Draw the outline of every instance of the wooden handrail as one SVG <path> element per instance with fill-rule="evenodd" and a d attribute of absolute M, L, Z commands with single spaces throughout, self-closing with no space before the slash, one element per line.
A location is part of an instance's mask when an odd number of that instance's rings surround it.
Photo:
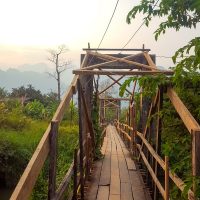
<path fill-rule="evenodd" d="M 192 131 L 195 130 L 200 130 L 200 126 L 199 125 L 192 115 L 186 107 L 178 96 L 176 92 L 175 92 L 173 88 L 169 87 L 167 89 L 167 94 L 173 105 L 180 117 L 190 133 L 192 134 Z"/>
<path fill-rule="evenodd" d="M 17 185 L 10 199 L 13 200 L 24 200 L 28 199 L 36 182 L 38 176 L 41 170 L 48 155 L 50 147 L 49 146 L 49 135 L 51 128 L 51 126 L 49 125 L 43 136 L 40 141 L 35 151 L 26 168 Z M 52 120 L 60 122 L 62 119 L 64 115 L 65 110 L 69 105 L 71 98 L 75 91 L 77 82 L 78 76 L 74 76 L 73 80 L 64 97 L 56 111 L 54 115 Z"/>
<path fill-rule="evenodd" d="M 164 199 L 165 195 L 165 192 L 160 182 L 156 176 L 148 161 L 141 148 L 141 145 L 137 144 L 137 147 L 144 162 L 148 170 L 152 177 L 160 192 Z"/>
<path fill-rule="evenodd" d="M 150 144 L 143 135 L 143 134 L 137 131 L 137 136 L 139 136 L 141 140 L 142 140 L 145 145 L 150 153 L 162 168 L 164 171 L 165 169 L 165 163 L 162 158 L 158 155 Z M 183 191 L 186 185 L 185 184 L 178 176 L 169 169 L 169 175 L 171 179 L 180 190 Z M 190 198 L 188 199 L 193 199 L 194 195 L 193 191 L 189 189 L 188 194 Z M 118 121 L 115 121 L 116 125 L 118 124 L 128 127 L 131 131 L 133 129 L 125 124 L 123 124 Z M 118 130 L 119 129 L 122 130 L 121 128 L 118 128 L 118 126 L 116 126 Z M 127 133 L 123 135 L 127 136 L 129 134 Z M 142 146 L 140 145 L 139 145 L 140 148 Z M 124 130 L 123 133 L 125 132 Z M 138 144 L 137 147 L 138 148 Z"/>
<path fill-rule="evenodd" d="M 56 190 L 56 195 L 54 199 L 52 200 L 59 200 L 63 197 L 64 193 L 68 187 L 69 184 L 73 174 L 74 170 L 74 162 L 72 162 L 69 169 L 68 170 L 64 178 L 59 186 L 57 192 Z"/>

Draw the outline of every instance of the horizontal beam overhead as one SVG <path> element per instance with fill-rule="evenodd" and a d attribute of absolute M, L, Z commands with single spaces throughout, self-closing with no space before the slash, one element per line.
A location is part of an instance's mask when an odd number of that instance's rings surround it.
<path fill-rule="evenodd" d="M 108 102 L 108 103 L 104 105 L 104 107 L 108 107 L 109 106 L 110 108 L 110 104 L 112 108 L 113 106 L 116 107 L 120 107 L 118 104 L 111 101 Z"/>
<path fill-rule="evenodd" d="M 135 76 L 141 75 L 139 76 L 148 75 L 158 75 L 158 74 L 173 75 L 174 73 L 174 72 L 170 70 L 154 71 L 121 71 L 123 70 L 119 71 L 105 71 L 89 70 L 73 70 L 73 73 L 77 75 L 119 75 L 130 76 L 137 75 Z"/>
<path fill-rule="evenodd" d="M 99 100 L 103 100 L 116 101 L 129 101 L 132 99 L 128 98 L 108 98 L 104 97 L 106 98 L 100 97 L 99 96 Z"/>
<path fill-rule="evenodd" d="M 107 75 L 108 77 L 114 81 L 114 83 L 119 84 L 117 85 L 122 86 L 122 84 L 117 80 L 112 77 L 113 76 Z M 129 93 L 131 95 L 133 94 L 127 89 L 124 90 Z"/>
<path fill-rule="evenodd" d="M 100 49 L 94 48 L 83 48 L 83 51 L 91 51 L 89 50 L 94 51 L 149 51 L 152 49 L 142 49 L 144 48 L 136 49 L 138 48 L 130 49 L 126 49 L 112 48 L 98 48 Z"/>
<path fill-rule="evenodd" d="M 118 64 L 119 66 L 119 62 L 118 59 L 120 58 L 115 58 L 117 59 L 113 59 L 113 60 L 96 64 L 85 67 L 84 66 L 84 70 L 88 70 L 98 68 L 116 68 L 116 67 L 114 63 L 118 62 L 116 63 L 118 63 L 117 68 L 118 66 L 119 68 Z M 122 58 L 125 59 L 129 59 L 138 58 L 138 57 L 143 55 L 143 53 L 137 53 L 139 54 L 129 55 Z M 129 67 L 133 68 L 134 65 L 130 64 L 126 64 L 128 65 L 125 67 L 131 68 Z M 122 64 L 121 67 L 121 68 L 125 68 Z M 110 64 L 114 64 L 112 65 L 114 66 L 110 66 Z"/>
<path fill-rule="evenodd" d="M 89 51 L 86 53 L 90 53 L 89 54 L 103 59 L 110 60 L 115 60 L 119 62 L 125 63 L 138 66 L 142 68 L 140 69 L 144 69 L 156 71 L 160 71 L 161 70 L 157 70 L 153 67 L 148 65 L 133 61 L 125 59 L 126 58 L 119 58 L 112 56 L 111 56 L 107 54 L 103 54 L 96 52 Z"/>

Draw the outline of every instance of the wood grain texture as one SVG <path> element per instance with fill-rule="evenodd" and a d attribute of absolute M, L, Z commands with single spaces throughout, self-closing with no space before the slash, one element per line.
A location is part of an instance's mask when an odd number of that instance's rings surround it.
<path fill-rule="evenodd" d="M 109 186 L 99 186 L 97 197 L 97 200 L 108 200 L 109 198 Z"/>
<path fill-rule="evenodd" d="M 200 130 L 200 127 L 196 120 L 194 118 L 186 107 L 178 96 L 176 92 L 172 88 L 168 87 L 167 90 L 167 94 L 176 110 L 179 115 L 187 128 L 190 133 L 192 133 L 192 130 Z"/>
<path fill-rule="evenodd" d="M 133 200 L 132 191 L 131 184 L 127 182 L 121 182 L 121 200 Z"/>
<path fill-rule="evenodd" d="M 114 71 L 108 70 L 110 71 L 105 71 L 101 70 L 103 71 L 91 70 L 73 70 L 73 74 L 78 75 L 118 75 L 131 76 L 135 75 L 137 76 L 142 75 L 140 76 L 147 75 L 160 75 L 158 74 L 173 75 L 174 73 L 174 72 L 169 70 L 157 71 L 126 71 L 120 70 L 122 71 L 118 71 L 112 70 Z"/>

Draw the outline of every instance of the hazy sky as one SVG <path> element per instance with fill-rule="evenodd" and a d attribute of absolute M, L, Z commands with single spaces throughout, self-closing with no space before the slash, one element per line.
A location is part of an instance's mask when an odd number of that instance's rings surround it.
<path fill-rule="evenodd" d="M 48 64 L 47 59 L 48 54 L 46 50 L 54 47 L 60 44 L 65 44 L 69 47 L 70 51 L 68 55 L 75 65 L 78 67 L 81 50 L 83 47 L 87 47 L 87 43 L 90 42 L 92 47 L 97 47 L 100 40 L 110 18 L 117 0 L 40 0 L 0 0 L 0 24 L 1 28 L 0 35 L 0 69 L 11 67 L 17 67 L 26 63 L 30 64 L 41 63 L 43 62 Z M 151 23 L 149 28 L 143 27 L 132 41 L 126 48 L 141 48 L 144 43 L 146 48 L 150 48 L 152 53 L 159 55 L 172 56 L 176 49 L 182 46 L 192 38 L 199 35 L 200 31 L 200 25 L 196 30 L 182 29 L 178 34 L 174 31 L 169 31 L 156 42 L 154 39 L 153 32 L 161 19 L 157 19 Z M 101 47 L 114 48 L 122 48 L 127 41 L 142 22 L 142 16 L 138 16 L 136 20 L 129 26 L 126 22 L 126 15 L 131 8 L 140 1 L 135 0 L 120 0 L 114 18 Z M 169 59 L 157 58 L 157 65 L 171 66 L 171 62 Z"/>

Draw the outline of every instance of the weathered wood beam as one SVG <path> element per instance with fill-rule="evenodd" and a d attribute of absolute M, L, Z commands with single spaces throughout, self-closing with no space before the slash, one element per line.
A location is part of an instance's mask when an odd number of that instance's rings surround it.
<path fill-rule="evenodd" d="M 153 148 L 146 139 L 147 138 L 144 138 L 143 134 L 137 131 L 137 135 L 141 138 L 143 142 L 146 146 L 151 154 L 156 160 L 160 166 L 161 166 L 164 171 L 165 169 L 165 163 L 162 159 L 155 151 Z M 183 191 L 186 185 L 185 184 L 175 173 L 170 170 L 169 171 L 169 175 L 171 179 L 181 191 Z M 190 190 L 189 189 L 188 193 L 191 197 L 194 196 L 193 192 Z"/>
<path fill-rule="evenodd" d="M 66 191 L 69 186 L 70 181 L 73 174 L 74 162 L 72 162 L 67 172 L 59 186 L 56 192 L 56 195 L 54 199 L 52 200 L 58 200 L 62 199 L 63 195 L 64 197 L 64 192 Z"/>
<path fill-rule="evenodd" d="M 117 62 L 118 62 L 118 58 L 110 61 L 109 61 L 93 65 L 85 67 L 84 66 L 84 70 L 86 70 L 98 68 L 113 68 L 113 66 L 108 67 L 110 66 L 104 66 L 107 65 L 111 64 Z M 131 55 L 124 57 L 124 59 L 128 59 L 137 57 L 143 55 L 142 53 L 139 54 Z M 131 65 L 133 69 L 133 67 L 131 64 L 128 68 L 129 69 Z"/>
<path fill-rule="evenodd" d="M 157 74 L 173 75 L 174 73 L 174 72 L 170 70 L 154 71 L 121 71 L 123 70 L 119 71 L 105 71 L 89 70 L 73 70 L 73 73 L 77 75 L 83 75 L 85 74 L 90 75 L 88 74 L 93 75 L 117 75 L 130 76 L 137 75 L 135 76 L 141 75 L 139 76 L 148 75 L 159 75 Z"/>
<path fill-rule="evenodd" d="M 150 67 L 152 66 L 147 65 L 132 61 L 128 60 L 124 58 L 116 58 L 116 57 L 104 54 L 102 54 L 95 52 L 88 52 L 89 54 L 95 56 L 106 59 L 111 60 L 117 60 L 119 62 L 123 62 L 129 64 L 135 65 L 141 67 L 141 69 L 144 69 L 157 71 L 157 69 Z"/>
<path fill-rule="evenodd" d="M 84 95 L 82 86 L 80 82 L 80 80 L 78 80 L 78 84 L 80 84 L 80 94 L 82 102 L 82 103 L 86 117 L 86 123 L 87 121 L 88 129 L 89 129 L 92 140 L 93 150 L 94 151 L 95 147 L 95 134 L 94 136 L 95 132 L 94 134 L 93 124 L 91 119 L 89 115 L 89 110 L 86 102 L 85 95 Z M 95 152 L 92 153 L 96 154 L 95 153 Z"/>
<path fill-rule="evenodd" d="M 119 84 L 117 85 L 122 86 L 122 84 L 117 80 L 111 76 L 109 75 L 107 75 L 108 77 L 114 81 L 114 83 Z M 133 94 L 127 89 L 124 90 L 129 93 L 131 95 Z"/>
<path fill-rule="evenodd" d="M 130 98 L 106 98 L 100 97 L 99 100 L 107 100 L 112 101 L 110 100 L 115 101 L 130 101 Z"/>
<path fill-rule="evenodd" d="M 90 54 L 86 53 L 84 58 L 83 59 L 83 60 L 80 67 L 81 69 L 85 67 L 86 66 L 88 61 L 89 55 Z"/>
<path fill-rule="evenodd" d="M 109 48 L 97 48 L 99 49 L 95 48 L 83 48 L 83 51 L 90 51 L 88 50 L 95 51 L 150 51 L 150 49 L 142 49 L 144 48 L 140 49 L 142 48 L 136 49 L 138 48 L 130 49 L 123 49 L 115 48 L 117 49 Z"/>
<path fill-rule="evenodd" d="M 11 197 L 12 200 L 24 200 L 28 199 L 36 182 L 38 176 L 43 166 L 49 152 L 50 147 L 49 142 L 49 135 L 51 128 L 51 126 L 49 125 L 38 145 L 33 155 L 26 168 L 17 185 Z M 68 106 L 70 101 L 73 94 L 73 92 L 72 85 L 76 85 L 77 80 L 78 76 L 75 76 L 71 84 L 59 106 L 52 120 L 54 121 L 58 120 L 60 122 L 64 114 L 65 110 Z"/>
<path fill-rule="evenodd" d="M 106 91 L 114 85 L 116 84 L 115 80 L 113 83 L 108 86 L 98 93 L 98 95 L 100 95 Z M 121 78 L 120 77 L 120 79 L 121 79 Z"/>
<path fill-rule="evenodd" d="M 98 93 L 100 94 L 99 95 L 103 93 L 109 89 L 111 87 L 116 84 L 120 85 L 121 86 L 120 82 L 119 84 L 119 79 L 120 81 L 123 77 L 124 79 L 124 76 L 122 76 L 118 79 L 117 80 L 110 76 L 107 77 L 112 78 L 110 79 L 114 80 L 114 82 L 104 89 Z M 125 89 L 129 94 L 131 94 L 129 90 Z"/>
<path fill-rule="evenodd" d="M 52 121 L 51 124 L 50 138 L 50 142 L 49 163 L 49 173 L 48 190 L 48 199 L 50 200 L 54 198 L 56 193 L 56 175 L 57 157 L 57 146 L 58 128 L 58 121 Z"/>
<path fill-rule="evenodd" d="M 178 96 L 176 92 L 175 92 L 173 88 L 169 87 L 167 89 L 167 94 L 173 105 L 180 117 L 184 123 L 189 132 L 192 134 L 192 131 L 195 130 L 200 130 L 200 127 L 198 123 L 194 118 L 187 108 L 186 107 Z"/>
<path fill-rule="evenodd" d="M 138 149 L 143 160 L 153 180 L 157 186 L 163 198 L 165 197 L 165 192 L 159 180 L 155 174 L 145 155 L 141 149 L 139 144 L 137 144 Z"/>
<path fill-rule="evenodd" d="M 79 157 L 80 161 L 79 165 L 80 175 L 80 193 L 81 199 L 84 199 L 84 165 L 83 161 L 84 157 L 84 147 L 83 143 L 84 139 L 83 134 L 83 129 L 81 115 L 82 107 L 81 88 L 80 79 L 77 80 L 78 97 L 78 112 L 80 117 L 79 118 L 79 141 L 80 155 Z"/>
<path fill-rule="evenodd" d="M 113 105 L 116 107 L 119 107 L 119 105 L 112 102 L 110 102 L 106 104 L 105 107 L 106 107 L 112 104 Z"/>
<path fill-rule="evenodd" d="M 148 53 L 149 52 L 143 52 L 143 54 L 147 61 L 150 66 L 155 69 L 157 68 L 155 64 L 152 59 Z"/>
<path fill-rule="evenodd" d="M 164 171 L 165 167 L 165 163 L 162 159 L 155 151 L 151 145 L 146 139 L 143 135 L 143 134 L 137 131 L 136 134 L 141 138 L 143 142 L 146 146 L 148 150 L 158 163 L 162 168 Z M 170 170 L 169 171 L 169 175 L 171 179 L 181 191 L 183 191 L 186 185 L 185 184 L 175 173 Z M 188 199 L 193 200 L 194 200 L 194 194 L 192 190 L 190 189 L 188 192 Z M 133 130 L 133 128 L 125 124 L 117 122 L 118 124 L 123 126 L 127 126 L 128 129 Z M 141 145 L 138 146 L 141 148 Z M 122 130 L 121 128 L 120 130 Z"/>

